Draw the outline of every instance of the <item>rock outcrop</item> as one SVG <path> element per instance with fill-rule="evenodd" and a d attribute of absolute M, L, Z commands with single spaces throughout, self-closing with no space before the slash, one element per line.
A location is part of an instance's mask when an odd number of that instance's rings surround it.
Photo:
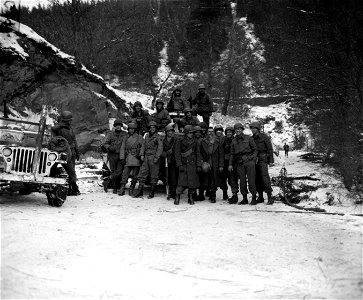
<path fill-rule="evenodd" d="M 64 53 L 49 43 L 28 27 L 11 20 L 0 17 L 0 116 L 3 116 L 4 99 L 9 107 L 10 117 L 35 121 L 45 104 L 49 111 L 50 121 L 56 121 L 58 113 L 62 110 L 72 111 L 74 118 L 73 124 L 81 152 L 85 152 L 96 148 L 101 138 L 100 134 L 109 129 L 109 119 L 116 117 L 127 110 L 126 104 L 101 77 L 89 71 L 82 65 L 76 62 L 75 58 Z"/>

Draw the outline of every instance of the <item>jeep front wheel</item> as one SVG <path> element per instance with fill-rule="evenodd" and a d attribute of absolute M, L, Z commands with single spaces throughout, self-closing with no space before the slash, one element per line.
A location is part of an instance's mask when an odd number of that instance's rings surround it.
<path fill-rule="evenodd" d="M 50 206 L 61 207 L 66 199 L 67 198 L 68 188 L 67 188 L 63 186 L 56 186 L 52 191 L 46 192 L 47 200 L 48 198 L 48 203 Z"/>

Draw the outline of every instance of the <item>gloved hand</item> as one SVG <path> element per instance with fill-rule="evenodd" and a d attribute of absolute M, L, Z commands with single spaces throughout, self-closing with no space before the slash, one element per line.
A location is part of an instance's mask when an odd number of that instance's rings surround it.
<path fill-rule="evenodd" d="M 224 172 L 223 171 L 223 167 L 220 167 L 219 170 L 220 173 Z"/>
<path fill-rule="evenodd" d="M 157 163 L 159 159 L 155 157 L 153 160 L 154 163 Z"/>
<path fill-rule="evenodd" d="M 233 170 L 233 166 L 228 166 L 228 171 L 232 172 Z"/>
<path fill-rule="evenodd" d="M 144 156 L 140 156 L 140 160 L 143 161 L 144 161 Z"/>
<path fill-rule="evenodd" d="M 141 122 L 142 119 L 140 118 L 136 118 L 137 123 L 138 122 Z"/>
<path fill-rule="evenodd" d="M 126 164 L 126 160 L 124 159 L 120 159 L 122 165 L 125 165 Z"/>
<path fill-rule="evenodd" d="M 202 168 L 201 167 L 197 167 L 197 171 L 199 174 L 202 170 Z"/>

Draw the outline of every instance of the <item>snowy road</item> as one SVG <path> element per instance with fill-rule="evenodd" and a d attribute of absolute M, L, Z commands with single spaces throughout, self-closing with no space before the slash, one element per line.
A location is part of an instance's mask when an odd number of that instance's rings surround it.
<path fill-rule="evenodd" d="M 112 194 L 95 193 L 69 198 L 62 208 L 47 207 L 45 196 L 40 196 L 34 201 L 33 196 L 1 197 L 2 257 L 1 261 L 2 287 L 2 298 L 63 298 L 175 299 L 308 298 L 325 298 L 358 299 L 362 296 L 362 221 L 360 217 L 288 213 L 293 210 L 279 203 L 271 207 L 263 204 L 256 207 L 229 205 L 220 200 L 215 204 L 204 201 L 192 207 L 183 201 L 179 208 L 161 197 L 150 200 L 121 197 Z M 274 212 L 283 210 L 287 213 Z"/>

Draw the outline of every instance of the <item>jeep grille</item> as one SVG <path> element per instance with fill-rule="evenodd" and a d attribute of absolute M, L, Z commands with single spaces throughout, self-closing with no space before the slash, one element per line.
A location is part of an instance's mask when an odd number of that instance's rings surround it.
<path fill-rule="evenodd" d="M 36 149 L 32 149 L 19 147 L 20 148 L 13 148 L 13 152 L 12 154 L 13 158 L 11 168 L 12 171 L 22 173 L 33 173 L 33 161 L 35 150 Z M 48 152 L 50 152 L 46 150 L 42 150 L 40 156 L 40 160 L 38 172 L 40 174 L 47 175 L 47 162 Z"/>

